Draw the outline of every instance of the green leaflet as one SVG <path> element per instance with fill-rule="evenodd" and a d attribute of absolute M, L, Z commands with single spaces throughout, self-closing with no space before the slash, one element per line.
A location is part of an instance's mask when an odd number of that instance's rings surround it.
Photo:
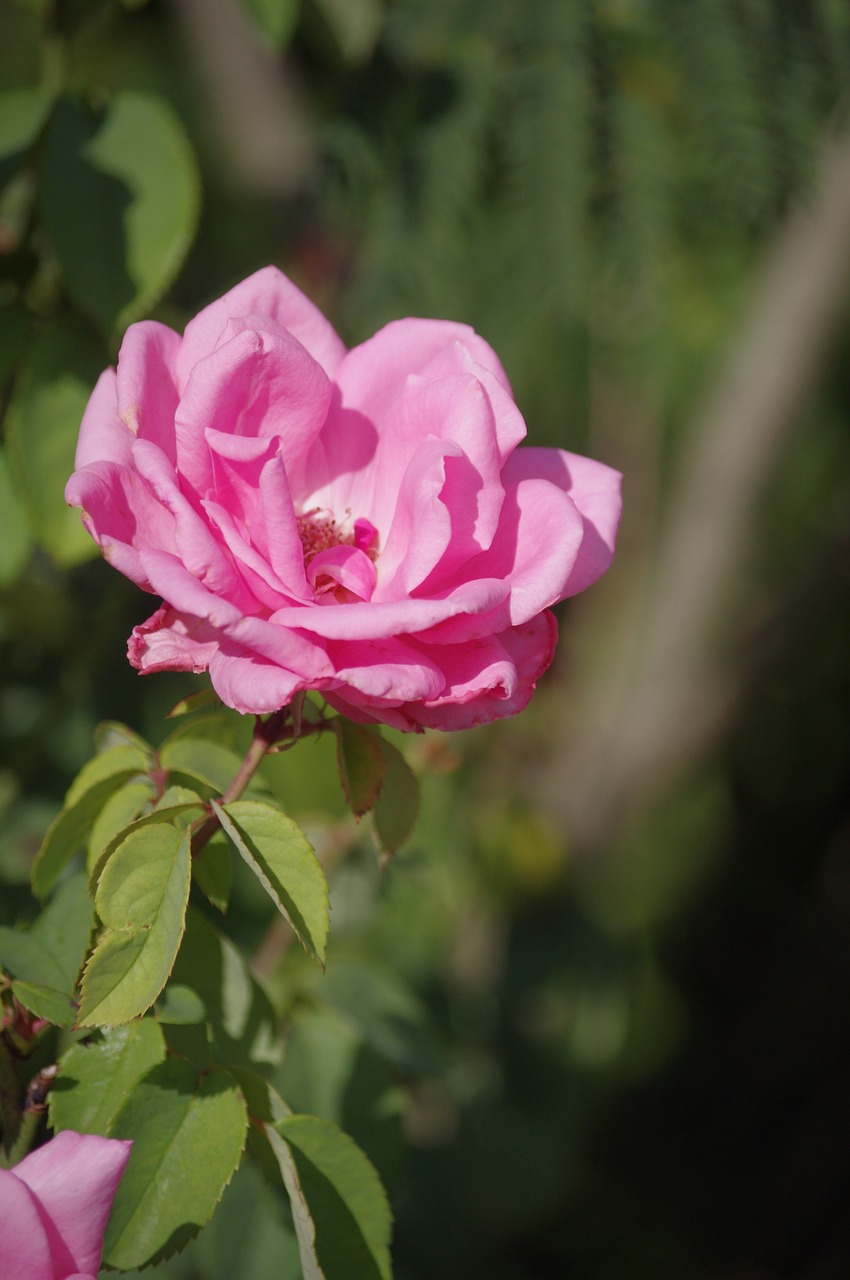
<path fill-rule="evenodd" d="M 150 1007 L 164 987 L 173 966 L 183 932 L 190 885 L 189 833 L 160 822 L 134 829 L 112 854 L 101 876 L 95 899 L 97 911 L 106 928 L 88 963 L 82 982 L 79 1023 L 82 1027 L 127 1022 Z"/>
<path fill-rule="evenodd" d="M 34 892 L 40 897 L 45 897 L 66 865 L 81 847 L 109 798 L 126 783 L 148 767 L 148 759 L 143 752 L 130 745 L 121 745 L 103 751 L 86 764 L 67 792 L 64 806 L 48 830 L 33 864 L 31 876 Z"/>
<path fill-rule="evenodd" d="M 19 980 L 36 986 L 51 988 L 68 996 L 73 990 L 85 956 L 93 923 L 93 908 L 86 890 L 86 877 L 81 873 L 66 880 L 28 930 L 0 927 L 0 964 Z"/>
<path fill-rule="evenodd" d="M 173 971 L 172 982 L 191 988 L 203 1002 L 210 1043 L 203 1046 L 203 1060 L 208 1062 L 211 1050 L 215 1059 L 228 1065 L 266 1071 L 280 1060 L 280 1043 L 275 1014 L 267 997 L 252 977 L 244 959 L 235 945 L 220 933 L 198 912 L 190 908 L 187 914 L 186 930 Z"/>
<path fill-rule="evenodd" d="M 233 880 L 233 865 L 230 845 L 221 834 L 212 837 L 204 847 L 193 857 L 192 864 L 193 878 L 210 903 L 223 913 L 227 911 Z"/>
<path fill-rule="evenodd" d="M 199 186 L 195 160 L 180 122 L 163 100 L 153 95 L 132 92 L 114 95 L 105 112 L 96 114 L 67 99 L 58 103 L 47 131 L 41 172 L 40 203 L 44 227 L 62 266 L 68 291 L 78 308 L 94 320 L 108 337 L 150 309 L 168 288 L 182 264 L 196 229 L 199 207 Z"/>
<path fill-rule="evenodd" d="M 308 1115 L 291 1115 L 266 1128 L 290 1199 L 305 1280 L 389 1280 L 392 1271 L 389 1250 L 392 1217 L 383 1186 L 371 1162 L 353 1141 L 331 1122 Z"/>
<path fill-rule="evenodd" d="M 338 716 L 332 723 L 337 739 L 338 761 L 341 781 L 349 806 L 358 819 L 375 806 L 384 781 L 385 766 L 381 740 L 374 731 Z"/>
<path fill-rule="evenodd" d="M 225 791 L 241 765 L 240 757 L 226 748 L 213 741 L 193 737 L 181 732 L 182 726 L 160 747 L 159 758 L 162 767 L 174 774 L 182 775 L 192 782 L 200 783 L 216 795 Z"/>
<path fill-rule="evenodd" d="M 115 1198 L 104 1242 L 104 1262 L 125 1271 L 168 1256 L 184 1245 L 209 1218 L 238 1165 L 245 1142 L 248 1118 L 243 1098 L 235 1082 L 225 1071 L 215 1068 L 200 1072 L 188 1062 L 172 1059 L 153 1067 L 138 1083 L 112 1125 L 112 1137 L 134 1140 L 131 1157 Z"/>
<path fill-rule="evenodd" d="M 400 751 L 385 739 L 380 739 L 379 744 L 383 760 L 384 772 L 383 783 L 374 808 L 374 819 L 375 829 L 381 849 L 388 854 L 393 854 L 410 836 L 417 820 L 420 808 L 420 796 L 418 780 Z"/>
<path fill-rule="evenodd" d="M 55 1130 L 73 1129 L 79 1132 L 109 1136 L 116 1116 L 141 1078 L 165 1058 L 165 1044 L 157 1022 L 149 1017 L 123 1025 L 107 1028 L 99 1039 L 90 1044 L 77 1043 L 62 1056 L 59 1074 L 50 1093 L 50 1123 Z"/>
<path fill-rule="evenodd" d="M 277 807 L 260 801 L 242 800 L 222 806 L 213 801 L 212 806 L 227 836 L 263 885 L 298 936 L 305 948 L 320 964 L 324 962 L 329 925 L 328 889 L 323 869 L 301 828 Z"/>

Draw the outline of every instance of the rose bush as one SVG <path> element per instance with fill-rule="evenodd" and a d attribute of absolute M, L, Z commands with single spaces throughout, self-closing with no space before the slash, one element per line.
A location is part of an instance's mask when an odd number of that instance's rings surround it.
<path fill-rule="evenodd" d="M 421 319 L 397 320 L 350 352 L 314 305 L 280 271 L 266 267 L 199 313 L 181 336 L 158 322 L 137 323 L 127 330 L 116 368 L 103 372 L 85 413 L 67 500 L 83 509 L 84 522 L 109 562 L 164 603 L 131 635 L 128 657 L 139 670 L 208 670 L 220 699 L 241 712 L 266 713 L 287 704 L 298 690 L 318 689 L 332 706 L 352 719 L 405 729 L 469 727 L 523 708 L 553 655 L 557 628 L 549 607 L 593 583 L 610 564 L 620 510 L 619 475 L 602 464 L 555 449 L 518 448 L 527 431 L 498 358 L 486 342 L 463 324 Z"/>
<path fill-rule="evenodd" d="M 95 1280 L 100 1267 L 103 1237 L 115 1193 L 130 1155 L 131 1142 L 80 1134 L 68 1129 L 32 1153 L 11 1170 L 0 1170 L 0 1276 L 9 1280 Z"/>

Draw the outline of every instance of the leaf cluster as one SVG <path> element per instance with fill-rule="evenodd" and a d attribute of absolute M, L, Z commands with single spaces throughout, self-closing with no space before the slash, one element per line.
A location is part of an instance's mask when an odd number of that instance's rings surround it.
<path fill-rule="evenodd" d="M 232 794 L 244 762 L 210 734 L 218 719 L 205 715 L 182 722 L 156 750 L 123 724 L 101 726 L 98 752 L 75 777 L 32 865 L 33 888 L 48 903 L 30 930 L 0 928 L 0 969 L 6 970 L 1 1072 L 5 1144 L 11 1148 L 21 1128 L 13 1056 L 48 1025 L 87 1033 L 61 1056 L 49 1106 L 52 1127 L 133 1139 L 133 1154 L 110 1217 L 104 1259 L 125 1271 L 165 1258 L 188 1242 L 209 1219 L 249 1145 L 252 1157 L 288 1202 L 305 1277 L 388 1277 L 390 1215 L 382 1185 L 367 1156 L 327 1117 L 294 1113 L 267 1078 L 281 1058 L 281 1029 L 275 1011 L 237 947 L 211 920 L 209 908 L 226 911 L 233 881 L 232 858 L 238 854 L 313 960 L 324 966 L 329 928 L 329 897 L 325 873 L 307 837 L 256 775 L 242 794 Z M 415 779 L 397 749 L 367 729 L 316 716 L 298 724 L 298 733 L 327 726 L 336 734 L 341 779 L 356 817 L 375 807 L 378 838 L 387 854 L 408 834 L 417 810 Z M 265 746 L 273 741 L 272 721 L 257 723 L 255 738 Z M 87 869 L 68 876 L 67 868 L 84 851 Z M 394 802 L 382 792 L 385 779 L 399 784 Z M 201 907 L 189 904 L 193 884 Z"/>

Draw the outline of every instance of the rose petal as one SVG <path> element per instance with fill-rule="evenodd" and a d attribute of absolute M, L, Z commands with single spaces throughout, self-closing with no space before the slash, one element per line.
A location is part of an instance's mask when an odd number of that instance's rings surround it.
<path fill-rule="evenodd" d="M 328 321 L 309 299 L 277 268 L 269 266 L 254 273 L 201 311 L 186 327 L 176 367 L 181 388 L 185 385 L 194 366 L 216 348 L 230 318 L 251 315 L 266 316 L 291 333 L 323 368 L 329 376 L 333 375 L 345 354 L 345 346 Z"/>
<path fill-rule="evenodd" d="M 119 416 L 136 438 L 148 440 L 159 447 L 172 464 L 176 461 L 174 419 L 178 401 L 175 366 L 181 342 L 180 336 L 165 325 L 150 320 L 130 326 L 125 334 L 119 356 L 116 388 Z"/>
<path fill-rule="evenodd" d="M 107 368 L 100 376 L 90 397 L 82 419 L 75 457 L 75 468 L 79 470 L 91 463 L 112 462 L 122 465 L 129 463 L 133 434 L 126 424 L 120 420 L 118 408 L 116 372 L 113 368 Z"/>
<path fill-rule="evenodd" d="M 510 586 L 510 619 L 513 626 L 524 623 L 564 597 L 584 538 L 584 521 L 569 495 L 549 480 L 526 475 L 526 466 L 512 466 L 515 453 L 504 469 L 505 496 L 498 529 L 490 548 L 464 566 L 464 573 L 471 578 L 499 576 Z"/>
<path fill-rule="evenodd" d="M 364 552 L 353 546 L 339 545 L 317 553 L 310 563 L 307 574 L 308 580 L 320 599 L 370 600 L 375 586 L 376 574 L 374 563 Z M 344 595 L 339 597 L 339 588 Z"/>
<path fill-rule="evenodd" d="M 134 629 L 128 642 L 128 658 L 132 666 L 145 674 L 162 670 L 191 671 L 197 674 L 206 670 L 218 647 L 219 633 L 205 621 L 177 613 L 166 606 L 162 606 L 145 622 Z"/>
<path fill-rule="evenodd" d="M 330 382 L 320 366 L 293 337 L 255 328 L 227 329 L 223 343 L 191 368 L 175 417 L 178 470 L 201 497 L 208 495 L 215 481 L 205 432 L 211 428 L 231 435 L 261 438 L 280 435 L 283 458 L 288 464 L 302 455 L 325 422 L 331 394 Z"/>
<path fill-rule="evenodd" d="M 519 627 L 512 628 L 487 642 L 483 641 L 467 646 L 448 646 L 439 661 L 447 677 L 447 690 L 441 698 L 421 706 L 410 707 L 410 714 L 420 726 L 455 731 L 513 715 L 524 709 L 533 694 L 537 680 L 551 663 L 557 639 L 557 622 L 548 610 Z"/>
<path fill-rule="evenodd" d="M 96 1275 L 100 1265 L 103 1235 L 114 1195 L 130 1155 L 132 1142 L 81 1134 L 69 1130 L 57 1134 L 55 1138 L 26 1157 L 14 1170 L 15 1176 L 29 1187 L 45 1210 L 71 1261 L 69 1269 Z"/>
<path fill-rule="evenodd" d="M 39 1210 L 37 1199 L 25 1184 L 11 1171 L 0 1169 L 0 1276 L 25 1280 L 54 1280 L 55 1273 L 52 1253 L 43 1214 Z"/>

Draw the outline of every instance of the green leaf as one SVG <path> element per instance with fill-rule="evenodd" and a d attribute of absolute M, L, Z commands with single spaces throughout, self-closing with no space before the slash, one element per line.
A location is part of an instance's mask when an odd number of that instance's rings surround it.
<path fill-rule="evenodd" d="M 50 1123 L 55 1130 L 72 1129 L 78 1132 L 109 1136 L 116 1116 L 141 1078 L 165 1058 L 165 1043 L 157 1022 L 149 1017 L 119 1026 L 107 1028 L 95 1042 L 74 1044 L 61 1058 L 59 1074 L 50 1093 Z"/>
<path fill-rule="evenodd" d="M 348 1017 L 367 1043 L 378 1053 L 404 1071 L 420 1074 L 438 1072 L 442 1065 L 429 1030 L 427 1012 L 413 991 L 389 969 L 376 964 L 346 957 L 344 961 L 331 967 L 321 982 L 321 999 Z"/>
<path fill-rule="evenodd" d="M 117 833 L 105 847 L 89 870 L 89 884 L 94 892 L 106 866 L 113 855 L 128 836 L 147 827 L 159 824 L 167 824 L 184 829 L 186 814 L 199 810 L 199 804 L 192 802 L 154 809 L 151 813 L 142 816 Z"/>
<path fill-rule="evenodd" d="M 154 305 L 174 280 L 194 236 L 199 212 L 199 184 L 195 160 L 180 121 L 161 98 L 143 93 L 116 94 L 104 113 L 96 114 L 66 99 L 58 104 L 47 132 L 40 195 L 44 227 L 64 270 L 68 291 L 78 307 L 95 320 L 106 335 L 117 332 Z"/>
<path fill-rule="evenodd" d="M 128 726 L 120 722 L 114 721 L 102 721 L 95 727 L 94 738 L 98 752 L 104 752 L 112 747 L 122 745 L 133 745 L 147 755 L 152 755 L 152 749 L 150 745 Z"/>
<path fill-rule="evenodd" d="M 245 1142 L 248 1120 L 244 1102 L 234 1081 L 221 1069 L 199 1072 L 188 1062 L 171 1060 L 154 1067 L 138 1084 L 113 1124 L 112 1137 L 133 1140 L 132 1154 L 114 1200 L 104 1242 L 104 1262 L 125 1271 L 168 1256 L 184 1245 L 210 1217 L 238 1165 Z"/>
<path fill-rule="evenodd" d="M 205 1020 L 205 1010 L 202 1000 L 192 989 L 181 984 L 169 983 L 154 1006 L 154 1015 L 160 1023 L 172 1025 L 195 1025 Z"/>
<path fill-rule="evenodd" d="M 18 981 L 20 1002 L 32 1012 L 58 1025 L 73 1025 L 75 1008 L 68 1019 L 71 996 L 86 952 L 93 923 L 93 908 L 86 890 L 85 877 L 81 874 L 66 881 L 28 931 L 0 927 L 0 962 Z M 58 1011 L 59 1018 L 51 1016 Z"/>
<path fill-rule="evenodd" d="M 95 903 L 99 915 L 106 928 L 86 967 L 82 982 L 79 1026 L 94 1026 L 128 1021 L 151 1007 L 170 975 L 183 932 L 190 885 L 189 833 L 161 823 L 133 830 L 109 859 L 99 881 Z"/>
<path fill-rule="evenodd" d="M 416 823 L 420 808 L 420 794 L 418 780 L 400 751 L 385 739 L 380 739 L 380 748 L 384 765 L 384 781 L 375 805 L 374 816 L 375 829 L 381 849 L 386 853 L 393 854 L 409 837 Z"/>
<path fill-rule="evenodd" d="M 29 559 L 33 544 L 27 513 L 19 498 L 5 451 L 0 445 L 0 587 L 8 586 L 19 578 Z"/>
<path fill-rule="evenodd" d="M 145 772 L 152 764 L 150 756 L 132 745 L 119 745 L 100 752 L 87 762 L 72 783 L 66 794 L 65 807 L 75 805 L 86 793 L 103 780 L 120 776 L 121 782 L 137 773 Z"/>
<path fill-rule="evenodd" d="M 239 950 L 196 911 L 190 909 L 187 915 L 187 929 L 174 967 L 172 981 L 187 986 L 197 993 L 204 1004 L 215 1057 L 228 1065 L 267 1070 L 280 1060 L 280 1044 L 275 1013 L 268 999 L 252 977 Z"/>
<path fill-rule="evenodd" d="M 167 714 L 166 719 L 178 718 L 197 711 L 212 704 L 220 704 L 220 700 L 213 689 L 204 689 L 180 700 Z"/>
<path fill-rule="evenodd" d="M 323 965 L 329 928 L 329 907 L 327 882 L 322 868 L 305 834 L 295 822 L 273 805 L 253 800 L 240 800 L 221 806 L 213 801 L 212 806 L 226 834 L 245 861 L 253 871 L 296 933 L 307 951 Z"/>
<path fill-rule="evenodd" d="M 379 737 L 370 729 L 339 717 L 332 721 L 337 739 L 338 761 L 341 781 L 349 805 L 356 817 L 360 818 L 376 804 L 384 779 L 384 758 Z"/>
<path fill-rule="evenodd" d="M 144 808 L 152 801 L 154 793 L 154 783 L 148 778 L 144 781 L 126 783 L 108 799 L 93 823 L 88 841 L 86 863 L 87 870 L 91 875 L 99 864 L 107 847 L 138 818 Z"/>
<path fill-rule="evenodd" d="M 38 335 L 30 348 L 14 388 L 5 419 L 9 463 L 35 534 L 59 565 L 70 566 L 96 554 L 95 544 L 82 526 L 79 514 L 64 502 L 64 486 L 74 467 L 74 457 L 80 422 L 92 388 L 105 363 L 105 353 L 83 325 L 70 317 L 61 319 Z"/>
<path fill-rule="evenodd" d="M 204 1230 L 192 1250 L 193 1276 L 200 1280 L 302 1280 L 297 1244 L 292 1230 L 284 1225 L 279 1196 L 275 1194 L 277 1188 L 265 1180 L 253 1161 L 244 1160 L 225 1192 L 212 1220 Z M 276 1184 L 279 1180 L 276 1163 L 272 1172 Z M 255 1131 L 253 1125 L 249 1135 L 249 1144 Z"/>
<path fill-rule="evenodd" d="M 48 986 L 21 981 L 12 981 L 12 992 L 19 1001 L 28 1011 L 54 1025 L 69 1028 L 75 1024 L 77 1008 L 68 994 Z"/>
<path fill-rule="evenodd" d="M 281 48 L 288 42 L 295 28 L 299 16 L 300 0 L 243 0 L 244 5 L 264 37 L 274 47 Z"/>
<path fill-rule="evenodd" d="M 41 88 L 8 89 L 0 94 L 0 159 L 18 154 L 27 149 L 35 140 L 45 122 L 52 103 L 52 95 L 48 90 Z"/>
<path fill-rule="evenodd" d="M 139 772 L 136 754 L 131 748 L 117 747 L 90 760 L 73 783 L 66 796 L 66 804 L 49 828 L 33 863 L 31 875 L 33 890 L 42 898 L 48 893 L 63 869 L 80 848 L 93 828 L 96 819 L 111 796 Z"/>
<path fill-rule="evenodd" d="M 241 759 L 233 752 L 215 742 L 182 735 L 179 730 L 160 747 L 159 758 L 161 766 L 172 774 L 181 775 L 187 779 L 198 783 L 219 795 L 225 791 L 241 766 Z"/>
<path fill-rule="evenodd" d="M 208 842 L 192 859 L 192 870 L 193 878 L 210 903 L 223 913 L 227 911 L 233 880 L 233 865 L 230 845 L 223 836 L 214 836 Z"/>
<path fill-rule="evenodd" d="M 268 1133 L 280 1163 L 281 1173 L 290 1198 L 305 1280 L 389 1280 L 392 1271 L 389 1251 L 392 1217 L 383 1187 L 371 1162 L 350 1138 L 329 1121 L 306 1115 L 291 1115 L 270 1127 Z M 275 1142 L 274 1134 L 284 1141 Z"/>

